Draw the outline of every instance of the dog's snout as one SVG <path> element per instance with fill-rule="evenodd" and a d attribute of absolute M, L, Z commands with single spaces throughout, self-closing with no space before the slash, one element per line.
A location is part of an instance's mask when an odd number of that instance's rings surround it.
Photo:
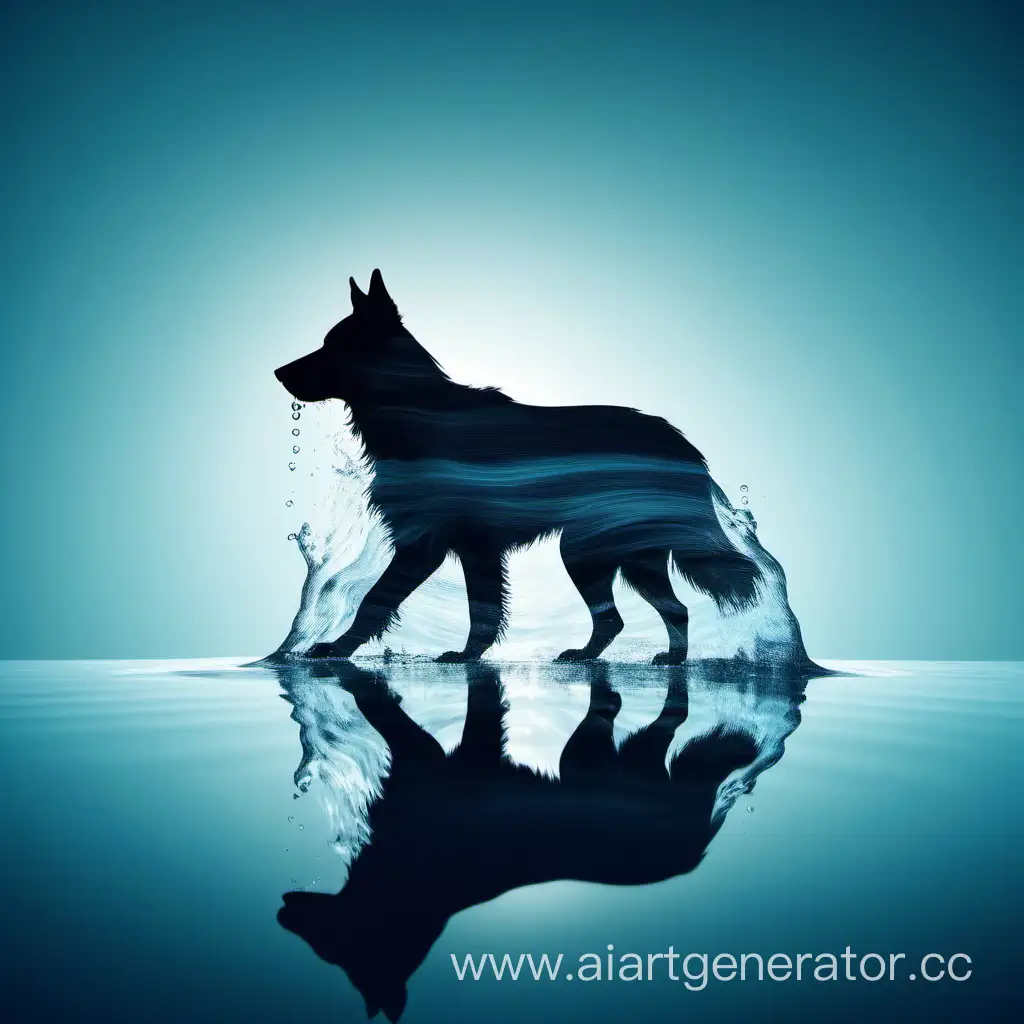
<path fill-rule="evenodd" d="M 341 397 L 332 388 L 331 382 L 332 378 L 330 366 L 319 352 L 315 352 L 278 367 L 274 372 L 274 376 L 294 398 L 301 402 L 316 402 L 325 400 L 331 397 Z"/>

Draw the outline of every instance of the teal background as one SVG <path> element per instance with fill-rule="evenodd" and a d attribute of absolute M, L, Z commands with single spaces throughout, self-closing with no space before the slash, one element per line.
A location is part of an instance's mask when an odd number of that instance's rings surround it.
<path fill-rule="evenodd" d="M 1020 618 L 1021 286 L 1020 5 L 987 2 L 622 4 L 44 3 L 2 5 L 0 199 L 5 503 L 0 558 L 4 582 L 0 658 L 180 657 L 269 652 L 284 636 L 297 605 L 304 566 L 285 536 L 290 413 L 272 369 L 310 349 L 346 310 L 346 277 L 380 267 L 412 330 L 459 381 L 499 385 L 524 402 L 628 404 L 671 418 L 708 455 L 714 474 L 733 496 L 747 483 L 763 542 L 785 565 L 810 654 L 829 658 L 1024 658 Z"/>

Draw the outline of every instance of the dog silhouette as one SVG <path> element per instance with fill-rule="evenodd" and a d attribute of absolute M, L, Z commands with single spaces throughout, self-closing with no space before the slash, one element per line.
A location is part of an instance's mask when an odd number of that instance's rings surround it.
<path fill-rule="evenodd" d="M 670 743 L 688 713 L 687 668 L 672 668 L 664 704 L 656 719 L 615 746 L 612 727 L 622 699 L 609 684 L 605 664 L 580 666 L 590 684 L 589 710 L 561 751 L 558 779 L 511 761 L 505 753 L 507 707 L 498 670 L 486 661 L 468 666 L 468 705 L 460 744 L 450 754 L 406 713 L 384 674 L 341 662 L 325 662 L 313 670 L 327 679 L 335 676 L 391 751 L 391 768 L 368 812 L 368 842 L 354 858 L 345 887 L 337 895 L 300 891 L 285 893 L 278 923 L 302 937 L 323 960 L 340 966 L 363 996 L 370 1018 L 382 1011 L 392 1023 L 403 1014 L 407 983 L 455 913 L 520 887 L 564 878 L 624 886 L 657 882 L 691 871 L 699 864 L 733 802 L 715 805 L 721 784 L 735 771 L 755 764 L 757 774 L 781 757 L 781 743 L 767 756 L 749 732 L 720 725 L 691 740 L 665 765 Z M 802 698 L 798 687 L 791 692 L 793 707 Z"/>
<path fill-rule="evenodd" d="M 681 664 L 687 653 L 688 612 L 670 585 L 669 559 L 696 588 L 710 595 L 721 609 L 738 609 L 755 603 L 760 576 L 756 563 L 735 547 L 723 530 L 714 506 L 729 504 L 710 476 L 703 455 L 667 421 L 626 408 L 603 406 L 543 407 L 520 404 L 495 388 L 480 389 L 454 383 L 405 327 L 377 269 L 365 295 L 350 278 L 353 312 L 328 331 L 322 347 L 274 371 L 278 380 L 301 402 L 343 399 L 375 472 L 370 498 L 389 529 L 394 546 L 394 559 L 364 598 L 348 630 L 334 642 L 316 644 L 309 656 L 347 658 L 364 642 L 380 637 L 395 620 L 401 603 L 454 553 L 463 564 L 471 623 L 465 649 L 441 654 L 441 661 L 475 661 L 504 634 L 508 596 L 506 556 L 515 549 L 557 532 L 565 568 L 589 607 L 593 622 L 591 638 L 583 647 L 562 651 L 558 660 L 591 660 L 600 655 L 624 626 L 613 599 L 613 582 L 617 573 L 656 608 L 668 630 L 669 650 L 656 656 L 656 663 Z"/>

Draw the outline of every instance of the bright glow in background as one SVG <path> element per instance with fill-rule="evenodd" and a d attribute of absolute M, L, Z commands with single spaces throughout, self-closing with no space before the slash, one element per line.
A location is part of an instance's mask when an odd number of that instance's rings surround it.
<path fill-rule="evenodd" d="M 628 404 L 672 419 L 704 452 L 731 497 L 746 482 L 763 543 L 784 565 L 810 654 L 838 658 L 1024 658 L 1020 588 L 1024 559 L 1014 524 L 1021 501 L 1021 196 L 1019 25 L 1011 5 L 995 3 L 774 4 L 462 5 L 295 3 L 46 3 L 3 8 L 2 331 L 6 367 L 2 657 L 178 657 L 268 653 L 283 638 L 297 605 L 304 565 L 285 535 L 302 524 L 286 507 L 292 420 L 272 369 L 312 348 L 347 309 L 347 278 L 380 267 L 413 332 L 459 381 L 500 386 L 523 402 Z"/>

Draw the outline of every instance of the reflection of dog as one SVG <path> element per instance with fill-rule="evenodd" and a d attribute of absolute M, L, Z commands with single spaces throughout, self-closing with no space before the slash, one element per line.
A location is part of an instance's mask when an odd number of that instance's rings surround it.
<path fill-rule="evenodd" d="M 438 742 L 407 715 L 381 675 L 339 663 L 334 670 L 362 713 L 391 748 L 391 771 L 369 813 L 369 842 L 352 863 L 347 883 L 338 895 L 290 891 L 279 914 L 280 923 L 306 940 L 321 958 L 342 967 L 363 995 L 370 1017 L 381 1011 L 394 1022 L 405 1008 L 406 984 L 454 913 L 522 886 L 565 878 L 622 885 L 657 882 L 694 869 L 725 818 L 716 801 L 721 784 L 735 771 L 754 764 L 761 751 L 751 734 L 718 726 L 687 743 L 666 765 L 666 756 L 677 729 L 688 717 L 688 695 L 683 669 L 674 669 L 662 711 L 651 724 L 633 733 L 616 749 L 612 729 L 621 701 L 601 665 L 589 667 L 590 701 L 588 711 L 562 750 L 558 780 L 513 763 L 505 754 L 504 699 L 498 672 L 484 662 L 469 668 L 468 707 L 460 745 L 448 756 Z"/>
<path fill-rule="evenodd" d="M 669 649 L 656 660 L 676 665 L 686 659 L 688 614 L 670 585 L 670 559 L 689 581 L 727 610 L 749 606 L 756 598 L 760 576 L 756 565 L 724 532 L 714 506 L 729 504 L 709 475 L 702 454 L 665 420 L 618 407 L 536 407 L 519 404 L 495 389 L 477 389 L 453 383 L 405 328 L 378 270 L 366 295 L 351 281 L 353 312 L 328 332 L 323 347 L 275 371 L 278 378 L 299 401 L 345 400 L 376 472 L 370 497 L 389 527 L 396 552 L 390 565 L 365 597 L 348 631 L 332 644 L 317 644 L 311 655 L 348 658 L 363 642 L 380 636 L 395 619 L 400 604 L 454 552 L 463 564 L 470 609 L 470 631 L 465 650 L 440 656 L 446 661 L 475 661 L 500 638 L 505 624 L 507 592 L 504 560 L 511 550 L 558 532 L 564 566 L 589 607 L 593 622 L 592 635 L 585 647 L 563 651 L 561 660 L 589 660 L 597 657 L 623 628 L 611 587 L 617 573 L 656 608 L 668 629 Z"/>

